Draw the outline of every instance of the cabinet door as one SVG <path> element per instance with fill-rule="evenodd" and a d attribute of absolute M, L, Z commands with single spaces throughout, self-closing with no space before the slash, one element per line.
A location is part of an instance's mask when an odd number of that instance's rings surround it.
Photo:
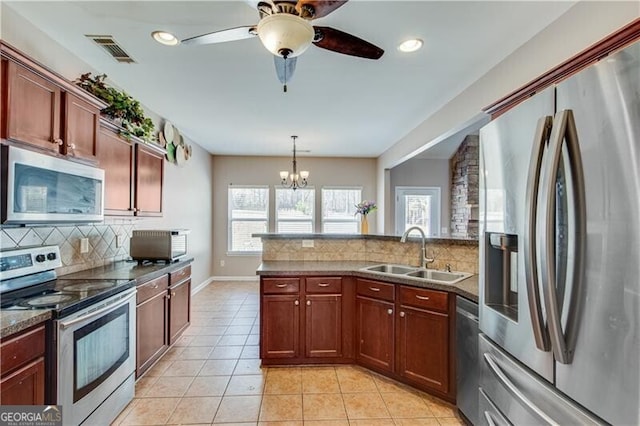
<path fill-rule="evenodd" d="M 359 363 L 380 370 L 391 372 L 393 371 L 394 325 L 394 304 L 389 302 L 359 296 L 356 298 L 357 336 L 357 359 Z"/>
<path fill-rule="evenodd" d="M 139 144 L 136 145 L 135 168 L 135 214 L 139 216 L 162 216 L 162 198 L 164 163 L 163 155 L 143 146 Z"/>
<path fill-rule="evenodd" d="M 296 358 L 299 354 L 299 295 L 262 295 L 261 336 L 261 358 Z"/>
<path fill-rule="evenodd" d="M 44 404 L 45 379 L 45 369 L 44 358 L 39 358 L 6 377 L 2 378 L 0 382 L 0 404 L 5 405 L 40 405 Z"/>
<path fill-rule="evenodd" d="M 6 87 L 1 88 L 4 93 L 2 101 L 6 107 L 6 113 L 5 129 L 3 129 L 3 138 L 24 142 L 46 150 L 58 153 L 62 142 L 60 137 L 61 107 L 61 91 L 56 85 L 34 73 L 10 61 L 3 61 L 3 67 L 6 67 Z"/>
<path fill-rule="evenodd" d="M 168 347 L 167 330 L 167 295 L 166 290 L 138 305 L 136 313 L 137 317 L 136 352 L 136 377 L 141 376 Z"/>
<path fill-rule="evenodd" d="M 305 305 L 305 341 L 305 355 L 310 358 L 321 357 L 342 357 L 342 296 L 338 294 L 326 295 L 317 295 L 307 295 Z"/>
<path fill-rule="evenodd" d="M 133 215 L 133 167 L 134 147 L 130 142 L 118 136 L 115 132 L 102 128 L 99 134 L 99 143 L 97 149 L 98 166 L 105 170 L 104 197 L 105 214 L 110 215 Z"/>
<path fill-rule="evenodd" d="M 65 123 L 63 153 L 69 156 L 95 161 L 97 152 L 100 110 L 94 106 L 72 94 L 64 92 L 65 118 Z"/>
<path fill-rule="evenodd" d="M 398 355 L 398 373 L 411 381 L 445 393 L 449 392 L 449 318 L 447 314 L 401 306 L 399 314 Z"/>
<path fill-rule="evenodd" d="M 189 325 L 190 321 L 190 302 L 191 280 L 187 279 L 169 288 L 169 344 L 172 345 Z"/>

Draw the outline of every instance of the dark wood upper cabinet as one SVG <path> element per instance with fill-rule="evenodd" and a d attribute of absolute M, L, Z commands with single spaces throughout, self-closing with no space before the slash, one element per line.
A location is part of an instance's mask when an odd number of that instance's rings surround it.
<path fill-rule="evenodd" d="M 100 115 L 100 109 L 93 105 L 66 91 L 63 95 L 65 111 L 64 132 L 62 150 L 64 155 L 95 161 L 98 142 Z"/>
<path fill-rule="evenodd" d="M 164 154 L 155 149 L 141 144 L 137 144 L 135 158 L 135 177 L 134 202 L 135 214 L 139 216 L 162 216 L 163 191 L 164 163 Z"/>
<path fill-rule="evenodd" d="M 118 135 L 117 130 L 105 127 L 101 127 L 99 135 L 99 141 L 97 149 L 97 154 L 98 166 L 105 170 L 104 205 L 106 215 L 133 215 L 133 176 L 134 144 L 122 137 Z"/>
<path fill-rule="evenodd" d="M 54 84 L 35 73 L 12 61 L 2 60 L 3 73 L 6 77 L 2 87 L 3 97 L 2 102 L 6 107 L 4 113 L 2 135 L 5 139 L 22 142 L 55 153 L 59 153 L 62 143 L 60 131 L 61 117 L 61 89 Z"/>
<path fill-rule="evenodd" d="M 28 145 L 40 151 L 54 155 L 63 155 L 86 162 L 95 162 L 98 139 L 100 110 L 105 107 L 105 103 L 3 42 L 0 42 L 0 50 L 2 61 L 1 103 L 2 107 L 0 133 L 3 139 L 20 144 Z"/>

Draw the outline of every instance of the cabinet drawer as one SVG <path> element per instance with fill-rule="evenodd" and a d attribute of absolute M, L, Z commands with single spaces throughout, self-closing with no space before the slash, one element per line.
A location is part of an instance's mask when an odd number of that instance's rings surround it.
<path fill-rule="evenodd" d="M 381 282 L 361 279 L 357 279 L 357 294 L 366 296 L 378 299 L 390 301 L 394 301 L 395 297 L 394 296 L 395 285 Z"/>
<path fill-rule="evenodd" d="M 3 375 L 27 363 L 32 360 L 44 355 L 45 347 L 45 329 L 43 325 L 39 327 L 3 341 L 0 347 L 0 369 Z"/>
<path fill-rule="evenodd" d="M 299 278 L 263 278 L 263 293 L 268 294 L 284 294 L 299 293 Z"/>
<path fill-rule="evenodd" d="M 168 274 L 138 286 L 137 289 L 137 305 L 147 300 L 160 293 L 167 291 L 168 285 Z"/>
<path fill-rule="evenodd" d="M 400 291 L 400 304 L 445 312 L 448 312 L 448 293 L 440 291 L 401 286 Z"/>
<path fill-rule="evenodd" d="M 175 284 L 191 276 L 191 267 L 192 266 L 188 265 L 176 271 L 170 272 L 170 281 L 171 285 Z"/>
<path fill-rule="evenodd" d="M 306 282 L 305 289 L 307 293 L 338 293 L 338 294 L 342 292 L 342 281 L 340 277 L 307 277 Z"/>

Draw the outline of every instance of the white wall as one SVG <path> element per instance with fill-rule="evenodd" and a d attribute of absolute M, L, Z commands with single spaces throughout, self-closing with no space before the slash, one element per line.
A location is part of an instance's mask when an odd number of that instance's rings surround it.
<path fill-rule="evenodd" d="M 395 233 L 396 221 L 395 213 L 396 203 L 395 191 L 397 186 L 410 186 L 433 187 L 440 188 L 441 195 L 440 222 L 440 228 L 445 227 L 450 228 L 450 167 L 449 160 L 443 159 L 411 159 L 391 169 L 390 178 L 391 190 L 391 199 L 390 209 L 392 217 L 392 227 L 386 230 L 387 234 Z"/>
<path fill-rule="evenodd" d="M 135 228 L 188 228 L 192 231 L 188 238 L 189 254 L 195 258 L 192 267 L 192 285 L 196 286 L 208 279 L 211 275 L 212 229 L 213 206 L 210 185 L 212 178 L 212 156 L 193 141 L 186 139 L 193 147 L 193 156 L 182 169 L 170 163 L 165 163 L 164 198 L 163 202 L 164 214 L 162 218 L 150 219 L 125 219 L 133 224 Z M 31 57 L 69 80 L 73 80 L 84 72 L 97 72 L 80 59 L 42 33 L 38 29 L 8 8 L 0 4 L 2 12 L 0 26 L 2 39 Z M 157 128 L 160 118 L 152 112 L 148 111 Z"/>
<path fill-rule="evenodd" d="M 422 123 L 381 155 L 377 163 L 377 184 L 378 198 L 384 201 L 385 187 L 389 185 L 385 177 L 385 170 L 390 169 L 411 156 L 424 145 L 453 129 L 462 128 L 465 124 L 478 118 L 483 108 L 513 91 L 636 19 L 640 16 L 640 1 L 580 1 L 566 13 L 530 40 Z M 388 216 L 391 212 L 389 204 L 382 206 L 378 224 L 378 232 L 390 232 Z"/>
<path fill-rule="evenodd" d="M 213 275 L 218 276 L 247 276 L 254 275 L 262 257 L 254 255 L 227 255 L 227 228 L 228 188 L 230 184 L 239 185 L 270 185 L 270 208 L 269 229 L 272 233 L 275 229 L 274 206 L 274 188 L 280 186 L 279 170 L 291 170 L 291 157 L 284 157 L 213 156 L 213 182 L 212 189 L 215 208 L 213 231 L 214 235 L 213 250 Z M 309 185 L 315 188 L 316 192 L 315 220 L 316 232 L 320 232 L 321 190 L 323 186 L 359 186 L 363 188 L 363 200 L 375 199 L 375 159 L 298 157 L 298 169 L 310 171 Z M 369 215 L 370 229 L 375 229 L 377 212 Z M 220 266 L 221 259 L 225 261 L 225 267 Z"/>

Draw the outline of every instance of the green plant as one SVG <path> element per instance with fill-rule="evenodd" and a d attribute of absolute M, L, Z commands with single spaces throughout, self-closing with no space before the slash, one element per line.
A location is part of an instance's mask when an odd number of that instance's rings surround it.
<path fill-rule="evenodd" d="M 125 92 L 114 88 L 107 85 L 104 81 L 107 78 L 107 74 L 92 76 L 91 73 L 85 73 L 75 80 L 75 84 L 91 93 L 108 104 L 101 112 L 110 118 L 119 120 L 122 124 L 123 130 L 120 132 L 126 137 L 135 136 L 149 142 L 155 142 L 155 137 L 154 133 L 155 129 L 153 121 L 146 116 L 139 101 L 135 100 Z"/>

